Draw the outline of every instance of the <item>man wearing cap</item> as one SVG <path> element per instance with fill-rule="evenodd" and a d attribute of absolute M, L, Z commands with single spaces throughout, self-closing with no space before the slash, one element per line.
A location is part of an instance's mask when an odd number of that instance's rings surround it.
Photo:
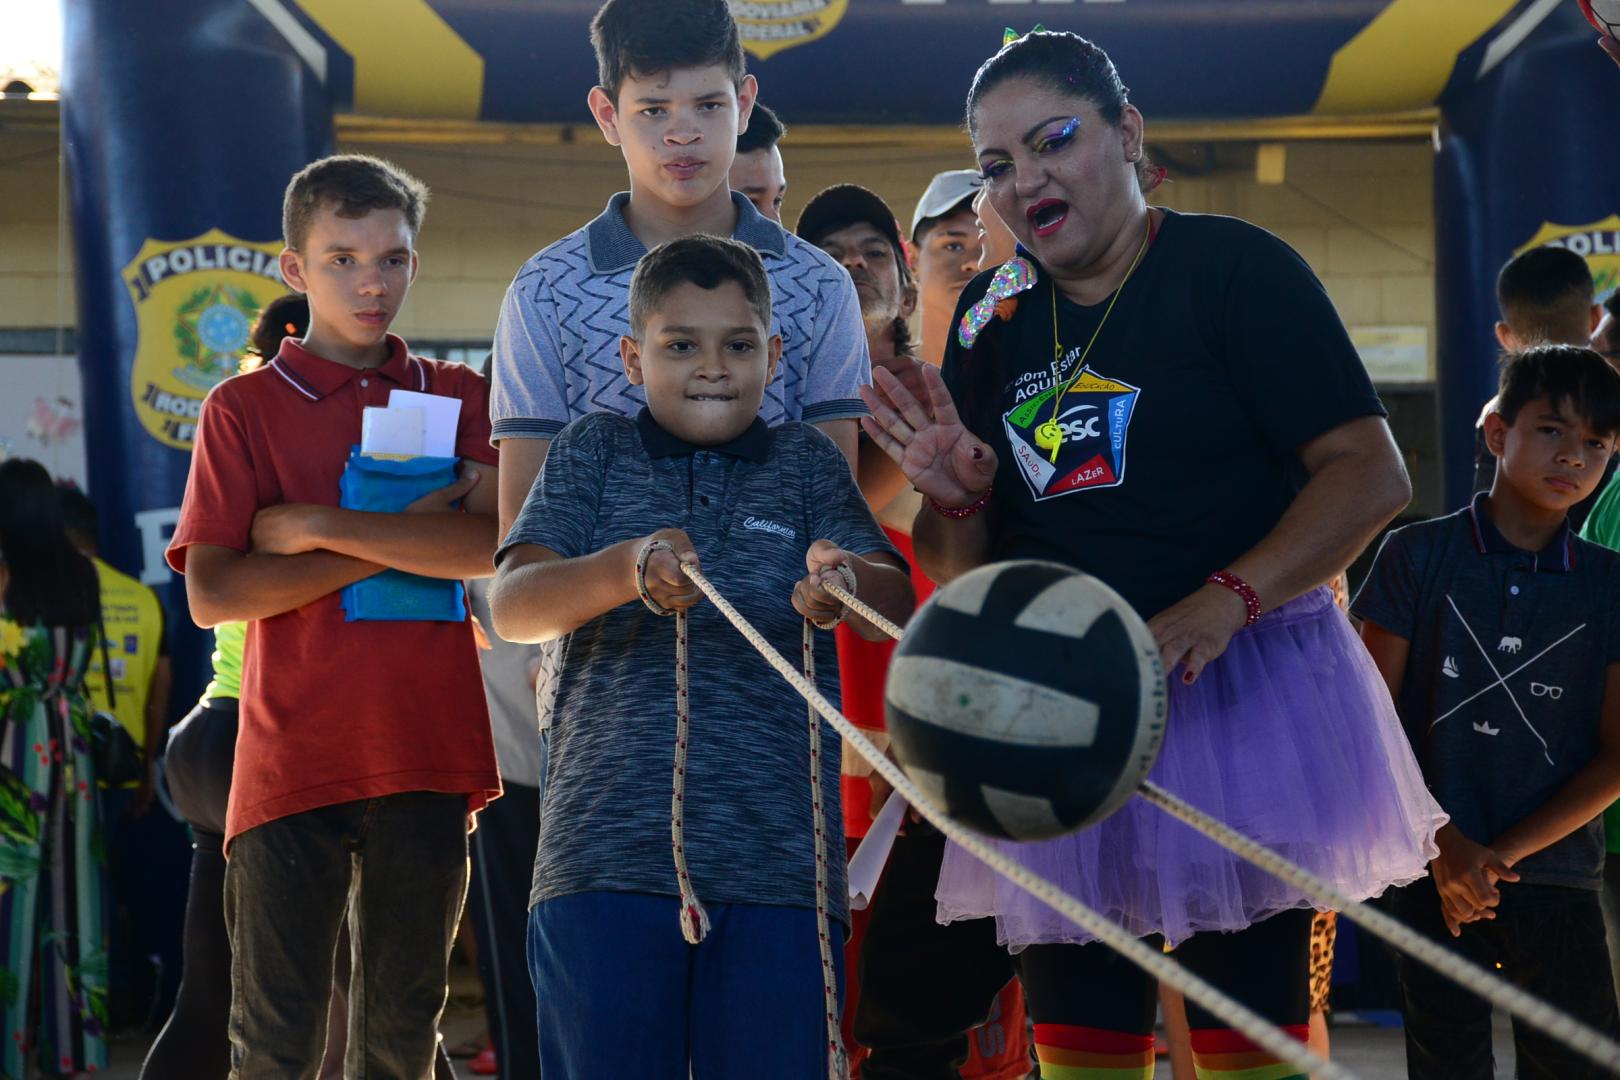
<path fill-rule="evenodd" d="M 867 911 L 854 911 L 846 956 L 847 985 L 844 1032 L 853 1074 L 868 1080 L 966 1077 L 972 1080 L 1021 1080 L 1030 1070 L 1021 993 L 989 921 L 940 926 L 935 920 L 933 894 L 943 851 L 943 837 L 925 823 L 912 822 L 896 843 L 882 884 Z M 794 229 L 799 237 L 822 248 L 849 271 L 860 301 L 872 365 L 886 368 L 920 391 L 920 362 L 914 353 L 907 322 L 918 300 L 895 215 L 878 195 L 858 185 L 842 184 L 823 190 L 806 205 Z M 840 626 L 837 636 L 844 713 L 884 747 L 883 685 L 893 643 L 867 642 Z M 862 436 L 859 481 L 891 541 L 910 559 L 910 527 L 920 501 L 901 475 L 879 479 L 869 457 L 876 446 Z M 869 826 L 875 803 L 871 766 L 846 747 L 842 792 L 846 836 L 851 854 Z M 911 561 L 919 603 L 934 590 Z M 965 203 L 967 227 L 976 232 L 970 192 Z M 948 322 L 956 297 L 953 292 L 943 316 Z"/>
<path fill-rule="evenodd" d="M 940 172 L 930 182 L 914 210 L 910 236 L 916 253 L 918 285 L 921 308 L 921 342 L 918 353 L 925 362 L 940 366 L 954 310 L 963 288 L 978 272 L 981 244 L 978 223 L 972 204 L 981 182 L 977 170 L 966 169 Z"/>
<path fill-rule="evenodd" d="M 869 189 L 853 184 L 839 184 L 821 191 L 802 210 L 795 231 L 800 237 L 823 249 L 850 272 L 859 299 L 873 364 L 903 375 L 916 364 L 908 324 L 918 298 L 896 219 L 884 201 Z"/>
<path fill-rule="evenodd" d="M 908 320 L 916 309 L 917 294 L 896 219 L 884 201 L 869 189 L 853 184 L 839 184 L 819 192 L 802 210 L 795 229 L 797 236 L 825 250 L 849 272 L 857 292 L 873 366 L 887 368 L 915 391 L 923 392 Z M 883 511 L 908 487 L 903 474 L 875 445 L 863 438 L 858 466 L 858 484 L 881 521 L 890 519 Z M 917 505 L 894 508 L 897 515 L 903 513 L 907 530 Z"/>

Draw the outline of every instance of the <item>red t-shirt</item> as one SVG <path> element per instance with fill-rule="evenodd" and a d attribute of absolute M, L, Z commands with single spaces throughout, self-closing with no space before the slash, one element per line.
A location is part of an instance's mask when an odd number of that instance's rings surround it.
<path fill-rule="evenodd" d="M 897 643 L 891 640 L 869 641 L 856 634 L 846 625 L 840 625 L 836 631 L 843 711 L 849 721 L 864 729 L 882 732 L 886 729 L 883 698 L 886 675 L 891 657 Z M 871 784 L 866 777 L 842 776 L 841 795 L 847 838 L 865 837 L 870 825 Z M 884 525 L 884 531 L 910 565 L 918 606 L 931 595 L 936 586 L 917 568 L 910 536 Z"/>
<path fill-rule="evenodd" d="M 346 621 L 337 591 L 299 609 L 250 623 L 245 652 L 236 761 L 227 817 L 227 839 L 269 821 L 328 805 L 410 791 L 465 793 L 474 812 L 501 792 L 472 629 L 468 621 Z M 253 517 L 260 508 L 287 503 L 339 505 L 339 481 L 352 447 L 360 442 L 363 407 L 384 406 L 395 387 L 462 399 L 455 452 L 461 457 L 493 466 L 486 383 L 467 366 L 410 356 L 403 340 L 389 334 L 390 356 L 380 368 L 360 370 L 320 358 L 287 339 L 271 364 L 221 382 L 203 403 L 181 515 L 166 556 L 173 569 L 184 574 L 188 546 L 205 543 L 248 552 Z"/>

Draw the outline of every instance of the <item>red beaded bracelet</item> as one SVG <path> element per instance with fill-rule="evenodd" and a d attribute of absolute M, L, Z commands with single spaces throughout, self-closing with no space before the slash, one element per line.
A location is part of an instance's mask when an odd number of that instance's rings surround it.
<path fill-rule="evenodd" d="M 930 498 L 929 503 L 933 510 L 943 517 L 954 520 L 961 520 L 974 516 L 985 508 L 989 504 L 994 487 L 987 487 L 976 500 L 967 506 L 959 507 L 947 507 Z"/>
<path fill-rule="evenodd" d="M 1218 571 L 1209 575 L 1205 583 L 1220 585 L 1236 593 L 1243 601 L 1248 611 L 1244 627 L 1253 626 L 1261 617 L 1263 610 L 1259 596 L 1250 584 L 1230 571 Z"/>

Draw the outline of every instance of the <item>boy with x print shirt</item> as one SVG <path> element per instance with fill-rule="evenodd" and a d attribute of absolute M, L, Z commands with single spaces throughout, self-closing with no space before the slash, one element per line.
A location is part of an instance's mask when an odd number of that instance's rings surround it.
<path fill-rule="evenodd" d="M 1497 963 L 1516 984 L 1603 1031 L 1620 1034 L 1598 897 L 1604 853 L 1601 813 L 1620 791 L 1620 555 L 1575 537 L 1567 513 L 1597 487 L 1620 434 L 1620 377 L 1594 351 L 1571 346 L 1542 346 L 1514 356 L 1503 365 L 1498 410 L 1485 418 L 1486 443 L 1499 461 L 1493 486 L 1460 512 L 1391 532 L 1351 610 L 1363 623 L 1362 636 L 1390 690 L 1431 790 L 1452 819 L 1437 835 L 1431 877 L 1400 891 L 1395 903 L 1405 921 L 1488 968 Z M 1405 1000 L 1408 1071 L 1412 1077 L 1492 1077 L 1490 1007 L 1427 969 L 1402 958 L 1400 972 Z M 1567 1078 L 1604 1075 L 1555 1040 L 1515 1024 L 1518 1076 Z"/>

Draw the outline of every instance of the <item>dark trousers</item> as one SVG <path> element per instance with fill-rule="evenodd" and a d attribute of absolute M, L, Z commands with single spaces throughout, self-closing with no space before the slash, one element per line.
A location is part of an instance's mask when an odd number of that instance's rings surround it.
<path fill-rule="evenodd" d="M 1452 938 L 1444 925 L 1439 898 L 1431 878 L 1402 889 L 1396 899 L 1396 910 L 1407 924 L 1489 970 L 1500 962 L 1502 975 L 1523 989 L 1610 1036 L 1620 1038 L 1620 1021 L 1605 943 L 1603 921 L 1598 892 L 1566 887 L 1503 883 L 1496 918 L 1466 924 L 1460 938 Z M 1404 998 L 1408 1076 L 1414 1080 L 1489 1080 L 1494 1075 L 1490 1004 L 1415 961 L 1402 957 L 1397 960 Z M 1548 1035 L 1514 1021 L 1517 1075 L 1522 1080 L 1578 1080 L 1611 1076 Z"/>
<path fill-rule="evenodd" d="M 538 1001 L 525 960 L 528 925 L 528 901 L 539 828 L 540 790 L 506 781 L 503 796 L 481 812 L 477 831 L 472 834 L 472 881 L 467 905 L 478 940 L 479 975 L 485 991 L 486 1009 L 500 1077 L 510 1080 L 535 1080 L 539 1075 L 539 1053 L 536 1021 Z"/>
<path fill-rule="evenodd" d="M 222 852 L 239 720 L 239 701 L 233 698 L 212 698 L 200 703 L 170 730 L 165 757 L 165 782 L 175 807 L 190 825 L 198 845 L 212 852 Z"/>
<path fill-rule="evenodd" d="M 1016 957 L 1033 1023 L 1096 1028 L 1145 1036 L 1153 1031 L 1157 1002 L 1157 981 L 1110 948 L 1097 942 L 1083 945 L 1056 944 L 1030 946 Z M 1289 909 L 1234 933 L 1199 933 L 1175 948 L 1174 959 L 1276 1026 L 1303 1027 L 1309 1020 L 1309 940 L 1313 911 Z M 1227 1022 L 1190 1000 L 1186 1003 L 1189 1026 L 1193 1031 L 1228 1027 Z"/>
<path fill-rule="evenodd" d="M 446 1000 L 449 955 L 467 886 L 466 798 L 462 795 L 413 792 L 328 806 L 272 821 L 243 833 L 232 840 L 225 884 L 226 920 L 233 952 L 230 1028 L 233 1080 L 310 1080 L 322 1062 L 339 927 L 348 908 L 352 967 L 345 1075 L 372 1080 L 421 1080 L 433 1074 L 438 1024 Z"/>
<path fill-rule="evenodd" d="M 1600 896 L 1604 917 L 1610 965 L 1616 987 L 1617 995 L 1620 995 L 1620 853 L 1606 852 L 1603 875 L 1603 885 Z"/>
<path fill-rule="evenodd" d="M 996 941 L 994 919 L 978 919 L 944 925 L 937 923 L 935 894 L 945 846 L 944 836 L 927 825 L 913 824 L 896 840 L 881 884 L 873 897 L 867 930 L 858 965 L 860 991 L 854 1024 L 855 1039 L 871 1053 L 861 1065 L 862 1080 L 957 1080 L 959 1067 L 967 1060 L 969 1031 L 985 1022 L 999 992 L 1015 974 L 1010 956 Z"/>
<path fill-rule="evenodd" d="M 185 827 L 156 800 L 142 817 L 133 816 L 134 789 L 120 788 L 99 791 L 113 907 L 109 921 L 108 951 L 115 1026 L 146 1025 L 168 1015 L 181 981 L 184 912 L 192 847 Z"/>
<path fill-rule="evenodd" d="M 184 968 L 173 1012 L 150 1049 L 140 1072 L 142 1080 L 185 1076 L 190 1080 L 223 1080 L 228 1075 L 230 1058 L 227 1032 L 231 991 L 231 962 L 222 903 L 226 864 L 216 835 L 211 849 L 200 842 L 193 856 L 188 898 L 185 911 Z"/>

